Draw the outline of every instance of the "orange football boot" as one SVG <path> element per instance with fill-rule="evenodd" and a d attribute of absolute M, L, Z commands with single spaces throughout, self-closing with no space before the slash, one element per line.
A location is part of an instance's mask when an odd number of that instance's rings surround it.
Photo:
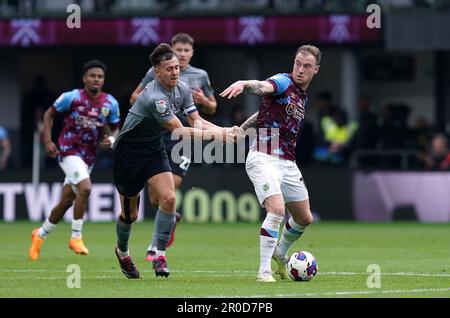
<path fill-rule="evenodd" d="M 76 254 L 87 255 L 88 255 L 89 251 L 88 250 L 84 244 L 81 238 L 71 238 L 69 242 L 69 246 Z"/>
<path fill-rule="evenodd" d="M 31 260 L 36 260 L 39 258 L 41 246 L 44 241 L 44 239 L 43 238 L 39 236 L 39 228 L 37 228 L 32 231 L 31 238 L 32 243 L 30 248 L 29 249 L 29 256 Z"/>

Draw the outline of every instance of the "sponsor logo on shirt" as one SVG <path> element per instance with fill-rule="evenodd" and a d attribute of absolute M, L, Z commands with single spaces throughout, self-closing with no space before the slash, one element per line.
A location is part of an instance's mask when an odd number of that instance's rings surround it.
<path fill-rule="evenodd" d="M 97 117 L 98 115 L 98 113 L 96 109 L 90 109 L 92 110 L 88 112 L 89 117 L 90 116 Z"/>
<path fill-rule="evenodd" d="M 103 123 L 98 121 L 97 118 L 91 118 L 86 116 L 78 115 L 75 120 L 75 124 L 84 128 L 94 129 L 96 127 L 102 127 L 103 125 Z"/>
<path fill-rule="evenodd" d="M 290 116 L 292 116 L 298 119 L 302 119 L 303 117 L 302 105 L 301 103 L 297 103 L 297 105 L 291 103 L 286 106 L 286 113 Z"/>

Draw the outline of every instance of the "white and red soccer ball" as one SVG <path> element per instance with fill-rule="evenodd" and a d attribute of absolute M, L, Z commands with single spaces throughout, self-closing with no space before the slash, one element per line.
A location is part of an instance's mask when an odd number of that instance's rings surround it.
<path fill-rule="evenodd" d="M 297 251 L 291 255 L 286 265 L 287 271 L 290 278 L 295 281 L 308 281 L 312 279 L 316 274 L 318 270 L 318 265 L 316 260 L 314 256 L 310 253 L 306 251 Z"/>

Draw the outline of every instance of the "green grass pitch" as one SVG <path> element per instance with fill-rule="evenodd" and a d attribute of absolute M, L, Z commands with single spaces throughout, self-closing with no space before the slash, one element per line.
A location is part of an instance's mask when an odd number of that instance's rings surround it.
<path fill-rule="evenodd" d="M 150 264 L 144 260 L 145 251 L 153 229 L 153 223 L 147 222 L 134 224 L 130 245 L 131 254 L 141 273 L 143 279 L 135 280 L 126 279 L 120 271 L 114 252 L 115 240 L 115 225 L 111 223 L 84 223 L 84 240 L 91 253 L 87 256 L 75 255 L 68 247 L 70 224 L 61 223 L 44 243 L 40 259 L 34 262 L 27 259 L 31 230 L 38 225 L 26 222 L 6 223 L 0 225 L 0 297 L 202 297 L 283 297 L 303 298 L 308 297 L 415 297 L 450 297 L 450 224 L 424 224 L 404 222 L 383 223 L 327 222 L 313 224 L 298 242 L 291 248 L 290 253 L 301 249 L 313 253 L 318 261 L 319 269 L 317 276 L 309 282 L 278 281 L 274 284 L 262 284 L 255 281 L 259 260 L 259 224 L 254 223 L 224 224 L 197 224 L 181 223 L 177 229 L 175 242 L 167 253 L 171 275 L 167 278 L 156 278 Z M 66 270 L 71 263 L 80 266 L 80 288 L 68 288 L 67 281 L 71 273 Z M 367 270 L 369 264 L 377 264 L 381 270 L 379 277 L 380 288 L 369 288 L 367 282 L 377 283 L 376 274 Z"/>

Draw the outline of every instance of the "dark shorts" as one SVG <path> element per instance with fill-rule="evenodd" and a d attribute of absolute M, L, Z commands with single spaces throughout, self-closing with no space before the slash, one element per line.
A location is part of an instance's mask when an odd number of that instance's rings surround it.
<path fill-rule="evenodd" d="M 114 179 L 114 183 L 119 193 L 124 196 L 129 197 L 136 196 L 144 187 L 147 180 L 153 176 L 163 172 L 171 172 L 169 161 L 166 152 L 162 150 L 150 155 L 148 154 L 143 155 L 134 153 L 119 145 L 114 151 L 114 164 L 113 169 Z"/>
<path fill-rule="evenodd" d="M 191 163 L 191 161 L 190 157 L 186 156 L 181 156 L 181 162 L 177 163 L 175 163 L 172 159 L 171 155 L 171 151 L 173 147 L 173 144 L 166 142 L 165 143 L 166 151 L 172 173 L 182 178 L 186 177 L 189 168 Z"/>

